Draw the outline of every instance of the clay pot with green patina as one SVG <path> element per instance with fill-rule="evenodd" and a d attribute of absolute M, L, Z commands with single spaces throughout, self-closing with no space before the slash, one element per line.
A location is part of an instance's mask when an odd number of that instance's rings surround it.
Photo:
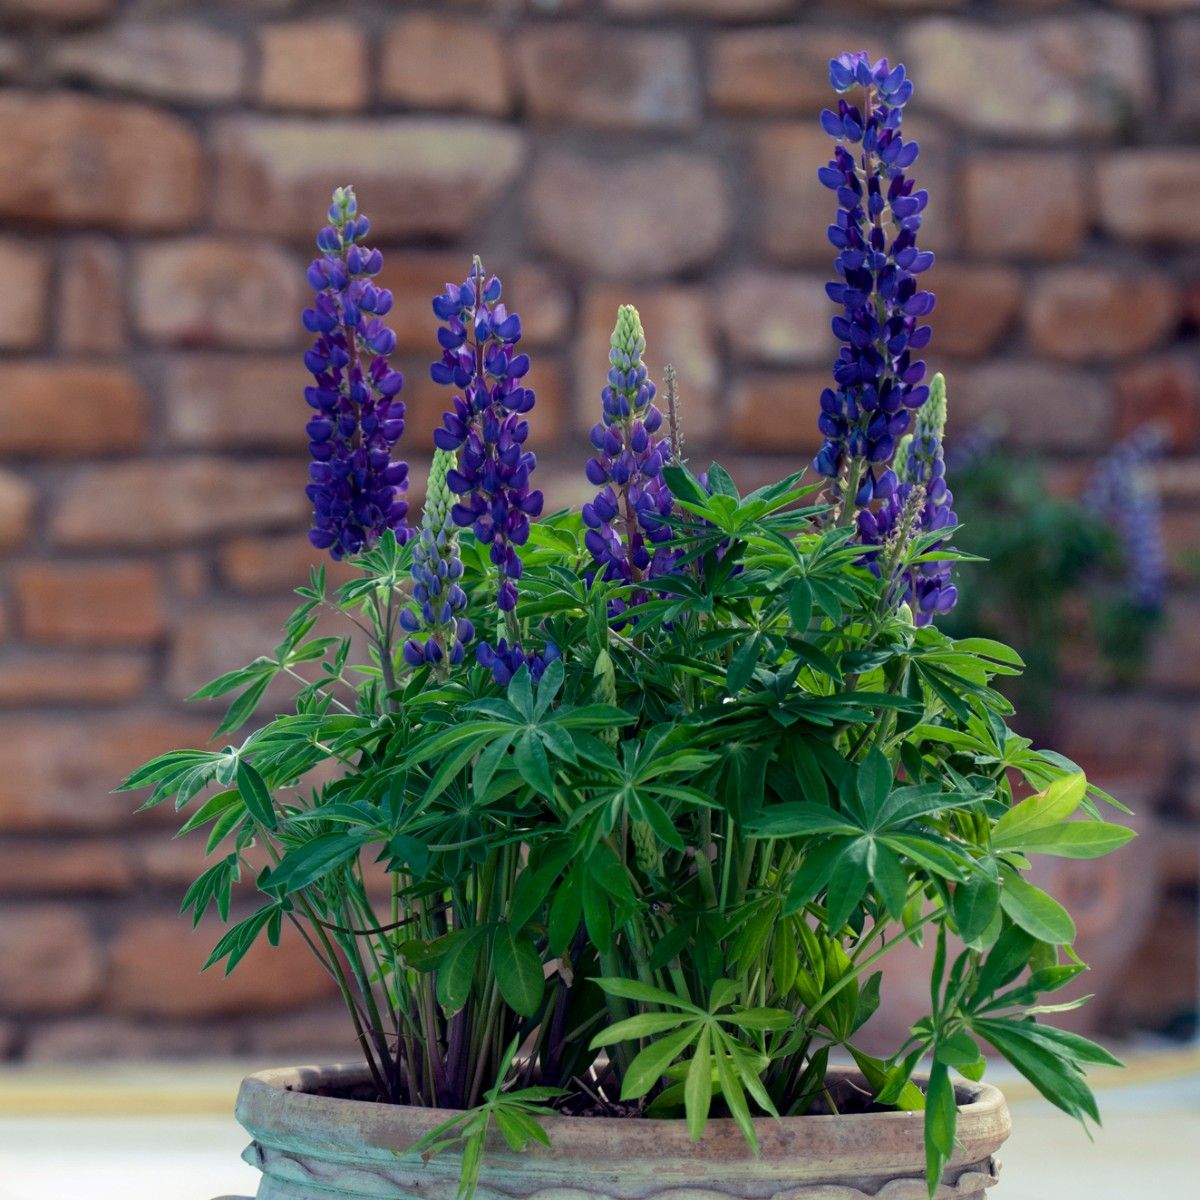
<path fill-rule="evenodd" d="M 869 1111 L 860 1113 L 757 1119 L 758 1157 L 732 1119 L 711 1119 L 698 1143 L 690 1140 L 685 1120 L 556 1116 L 543 1121 L 551 1144 L 513 1153 L 498 1134 L 488 1142 L 477 1193 L 479 1200 L 778 1200 L 927 1200 L 921 1112 Z M 352 1098 L 370 1085 L 360 1066 L 314 1066 L 270 1070 L 246 1077 L 237 1100 L 237 1117 L 253 1139 L 243 1157 L 263 1173 L 257 1200 L 455 1200 L 461 1177 L 462 1157 L 448 1152 L 426 1159 L 409 1148 L 454 1114 L 445 1110 L 387 1104 Z M 959 1082 L 957 1143 L 935 1200 L 982 1200 L 997 1180 L 996 1154 L 1010 1132 L 1009 1112 L 1001 1092 L 988 1084 Z M 834 1104 L 851 1099 L 866 1084 L 854 1071 L 832 1068 L 827 1079 Z"/>

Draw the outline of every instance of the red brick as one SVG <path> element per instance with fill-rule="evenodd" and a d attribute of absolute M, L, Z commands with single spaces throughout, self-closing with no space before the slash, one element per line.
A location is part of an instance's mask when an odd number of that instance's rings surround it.
<path fill-rule="evenodd" d="M 680 414 L 685 442 L 703 443 L 717 431 L 719 398 L 721 390 L 721 367 L 706 290 L 693 287 L 637 286 L 608 286 L 591 289 L 585 296 L 581 315 L 583 336 L 576 375 L 576 423 L 582 435 L 600 418 L 600 395 L 605 383 L 611 335 L 620 304 L 631 303 L 638 307 L 647 339 L 646 360 L 650 375 L 660 389 L 660 401 L 666 416 L 662 369 L 668 363 L 675 366 L 679 376 Z"/>
<path fill-rule="evenodd" d="M 168 586 L 174 598 L 196 599 L 207 591 L 211 580 L 211 571 L 207 557 L 202 551 L 186 550 L 171 554 L 166 563 Z"/>
<path fill-rule="evenodd" d="M 145 793 L 112 793 L 112 789 L 134 768 L 157 754 L 183 746 L 205 746 L 212 729 L 212 720 L 136 713 L 124 715 L 93 715 L 74 717 L 66 731 L 60 714 L 6 716 L 0 723 L 0 758 L 6 766 L 0 777 L 0 830 L 7 832 L 52 832 L 57 836 L 71 830 L 92 830 L 125 826 L 154 828 L 154 815 L 132 816 L 145 797 Z"/>
<path fill-rule="evenodd" d="M 48 904 L 24 906 L 5 904 L 0 911 L 0 1009 L 10 1013 L 34 1013 L 67 1012 L 96 1000 L 102 982 L 102 961 L 91 931 L 82 915 L 72 907 Z"/>
<path fill-rule="evenodd" d="M 1129 10 L 1136 13 L 1157 16 L 1193 11 L 1200 7 L 1200 0 L 1115 0 L 1115 7 Z"/>
<path fill-rule="evenodd" d="M 1180 296 L 1171 282 L 1164 276 L 1102 268 L 1071 267 L 1040 276 L 1031 291 L 1027 311 L 1027 328 L 1034 347 L 1046 355 L 1073 362 L 1109 361 L 1144 352 L 1160 344 L 1175 330 L 1180 318 Z"/>
<path fill-rule="evenodd" d="M 526 110 L 535 121 L 584 125 L 605 129 L 686 129 L 698 123 L 701 107 L 696 68 L 687 39 L 676 33 L 602 29 L 572 23 L 529 27 L 516 42 L 515 48 Z"/>
<path fill-rule="evenodd" d="M 154 340 L 183 346 L 280 347 L 299 344 L 304 332 L 297 317 L 306 297 L 302 264 L 288 252 L 271 243 L 228 239 L 202 238 L 160 243 L 138 248 L 134 258 L 134 319 L 141 333 Z"/>
<path fill-rule="evenodd" d="M 86 468 L 64 485 L 51 522 L 52 537 L 58 545 L 70 548 L 113 547 L 150 547 L 179 544 L 219 535 L 273 527 L 296 527 L 310 510 L 303 492 L 305 473 L 300 463 L 198 457 L 169 460 L 149 460 Z"/>
<path fill-rule="evenodd" d="M 132 20 L 97 31 L 57 39 L 49 46 L 48 67 L 63 79 L 160 98 L 204 104 L 232 101 L 242 96 L 247 56 L 240 40 L 209 25 L 190 21 L 147 23 Z"/>
<path fill-rule="evenodd" d="M 1167 506 L 1162 513 L 1163 534 L 1167 549 L 1168 566 L 1170 578 L 1177 583 L 1194 584 L 1200 574 L 1200 511 L 1193 509 L 1180 509 Z"/>
<path fill-rule="evenodd" d="M 41 705 L 111 705 L 132 700 L 144 693 L 150 678 L 150 661 L 147 656 L 129 653 L 82 654 L 77 651 L 10 652 L 0 662 L 0 708 L 23 708 Z"/>
<path fill-rule="evenodd" d="M 522 345 L 529 347 L 558 346 L 569 333 L 572 315 L 572 297 L 563 277 L 555 270 L 538 264 L 519 263 L 506 270 L 504 276 L 506 297 L 522 319 Z"/>
<path fill-rule="evenodd" d="M 821 446 L 823 440 L 817 429 L 820 392 L 830 385 L 828 372 L 807 371 L 780 373 L 756 373 L 739 379 L 732 389 L 730 423 L 733 450 L 761 453 L 787 453 L 795 457 L 790 470 L 797 470 L 806 464 Z"/>
<path fill-rule="evenodd" d="M 1001 267 L 973 266 L 938 261 L 923 281 L 936 295 L 937 303 L 929 321 L 933 328 L 935 352 L 966 357 L 981 357 L 994 351 L 1016 324 L 1022 295 L 1022 283 L 1018 273 Z"/>
<path fill-rule="evenodd" d="M 264 937 L 227 978 L 219 966 L 201 974 L 203 963 L 223 931 L 218 921 L 205 919 L 195 932 L 179 917 L 151 915 L 131 918 L 120 927 L 110 951 L 110 969 L 104 999 L 105 1009 L 116 1014 L 175 1018 L 290 1011 L 332 995 L 334 985 L 292 929 L 286 928 L 278 948 L 269 947 Z"/>
<path fill-rule="evenodd" d="M 41 343 L 45 336 L 50 263 L 46 250 L 41 247 L 27 244 L 15 238 L 0 238 L 0 273 L 6 284 L 0 291 L 0 350 L 27 350 Z"/>
<path fill-rule="evenodd" d="M 639 279 L 663 277 L 706 264 L 718 255 L 728 240 L 732 219 L 727 183 L 718 162 L 706 156 L 683 151 L 666 151 L 606 161 L 559 151 L 545 155 L 534 172 L 528 191 L 528 214 L 533 234 L 539 245 L 560 260 L 596 278 Z"/>
<path fill-rule="evenodd" d="M 1058 151 L 1051 153 L 1021 152 L 992 152 L 969 160 L 963 172 L 962 192 L 965 247 L 979 256 L 1007 259 L 1022 258 L 1045 261 L 1073 258 L 1086 236 L 1091 219 L 1089 176 L 1082 161 Z"/>
<path fill-rule="evenodd" d="M 725 21 L 751 21 L 763 18 L 790 15 L 796 0 L 605 0 L 607 9 L 617 16 L 654 18 L 665 15 L 696 16 Z"/>
<path fill-rule="evenodd" d="M 1177 504 L 1200 505 L 1200 459 L 1191 458 L 1167 459 L 1156 464 L 1155 475 L 1167 506 Z"/>
<path fill-rule="evenodd" d="M 90 225 L 141 232 L 170 231 L 189 225 L 199 213 L 202 194 L 202 154 L 197 136 L 184 121 L 150 107 L 54 92 L 0 94 L 0 123 L 8 132 L 0 142 L 0 218 L 36 225 Z"/>
<path fill-rule="evenodd" d="M 144 1021 L 95 1016 L 85 1016 L 34 1025 L 28 1033 L 22 1057 L 23 1061 L 41 1064 L 79 1064 L 109 1062 L 141 1062 L 168 1059 L 185 1059 L 192 1062 L 219 1057 L 233 1057 L 242 1045 L 236 1028 L 192 1021 L 149 1025 Z"/>
<path fill-rule="evenodd" d="M 525 141 L 519 130 L 476 119 L 415 116 L 376 119 L 230 118 L 218 125 L 215 140 L 217 163 L 215 206 L 217 224 L 243 235 L 248 232 L 291 236 L 310 246 L 313 228 L 328 207 L 332 181 L 352 178 L 376 237 L 458 236 L 473 229 L 515 181 L 524 157 Z"/>
<path fill-rule="evenodd" d="M 197 449 L 243 448 L 298 449 L 308 444 L 304 429 L 308 411 L 303 399 L 304 388 L 311 380 L 298 356 L 279 357 L 190 355 L 173 358 L 167 366 L 164 384 L 167 434 L 172 444 Z"/>
<path fill-rule="evenodd" d="M 286 597 L 280 602 L 250 607 L 218 607 L 210 604 L 204 611 L 194 612 L 179 624 L 172 639 L 165 686 L 170 697 L 183 698 L 224 672 L 240 667 L 269 652 L 281 639 L 284 623 L 295 606 Z M 209 709 L 222 708 L 229 701 L 225 699 L 208 702 Z M 285 695 L 292 691 L 292 685 L 284 680 L 280 690 Z M 352 628 L 348 621 L 336 632 L 349 633 Z"/>
<path fill-rule="evenodd" d="M 947 369 L 950 429 L 955 431 L 973 428 L 988 420 L 1001 423 L 1005 441 L 1022 449 L 1071 452 L 1099 452 L 1110 444 L 1113 421 L 1113 398 L 1110 384 L 1082 370 L 1027 361 L 1005 361 L 972 368 Z"/>
<path fill-rule="evenodd" d="M 1136 363 L 1116 375 L 1117 422 L 1115 432 L 1120 438 L 1149 421 L 1158 424 L 1168 432 L 1172 451 L 1179 452 L 1195 449 L 1200 438 L 1200 371 L 1194 358 L 1182 353 Z"/>
<path fill-rule="evenodd" d="M 30 532 L 34 510 L 35 498 L 32 486 L 19 476 L 0 469 L 0 550 L 8 550 L 20 545 Z"/>
<path fill-rule="evenodd" d="M 339 1001 L 294 1014 L 257 1019 L 251 1023 L 247 1032 L 249 1043 L 256 1055 L 267 1057 L 272 1061 L 290 1061 L 319 1062 L 352 1060 L 361 1053 L 353 1029 L 343 1005 Z"/>
<path fill-rule="evenodd" d="M 1200 150 L 1173 148 L 1149 148 L 1109 153 L 1098 161 L 1097 186 L 1100 221 L 1105 231 L 1130 242 L 1168 246 L 1200 246 L 1200 223 L 1196 222 L 1193 198 L 1200 190 Z"/>
<path fill-rule="evenodd" d="M 1151 685 L 1194 694 L 1200 675 L 1200 640 L 1195 636 L 1200 623 L 1200 601 L 1194 596 L 1175 596 L 1168 598 L 1165 625 L 1154 644 L 1146 678 Z"/>
<path fill-rule="evenodd" d="M 0 842 L 0 894 L 15 896 L 91 893 L 96 894 L 118 894 L 130 891 L 135 882 L 128 854 L 120 842 L 110 839 L 92 839 L 8 838 Z"/>
<path fill-rule="evenodd" d="M 472 18 L 448 17 L 431 13 L 409 13 L 389 25 L 382 44 L 381 71 L 381 92 L 387 101 L 422 110 L 459 110 L 494 116 L 507 116 L 514 104 L 514 89 L 501 32 Z"/>
<path fill-rule="evenodd" d="M 719 33 L 710 40 L 708 97 L 718 110 L 736 114 L 816 114 L 831 103 L 828 69 L 828 61 L 844 51 L 847 45 L 858 45 L 859 34 L 843 28 L 770 26 Z M 890 46 L 873 47 L 873 56 L 891 52 Z"/>
<path fill-rule="evenodd" d="M 331 586 L 358 575 L 351 567 L 329 561 L 327 553 L 313 549 L 305 537 L 293 535 L 278 537 L 246 535 L 233 539 L 220 547 L 218 562 L 222 580 L 235 591 L 247 594 L 284 596 L 297 586 L 307 582 L 310 566 L 325 565 Z"/>
<path fill-rule="evenodd" d="M 112 15 L 117 8 L 118 0 L 0 0 L 0 16 L 19 22 L 71 25 L 98 20 Z"/>
<path fill-rule="evenodd" d="M 1184 733 L 1183 718 L 1177 706 L 1147 697 L 1119 694 L 1097 695 L 1073 695 L 1071 703 L 1060 707 L 1061 729 L 1057 748 L 1085 766 L 1089 773 L 1121 774 L 1136 766 L 1158 765 L 1166 767 L 1178 757 Z"/>
<path fill-rule="evenodd" d="M 742 270 L 724 280 L 717 289 L 715 308 L 717 323 L 735 359 L 767 365 L 805 365 L 834 360 L 838 346 L 830 328 L 831 317 L 837 312 L 825 293 L 824 280 L 819 277 L 758 270 Z"/>
<path fill-rule="evenodd" d="M 1127 126 L 1131 117 L 1148 111 L 1154 98 L 1150 33 L 1136 21 L 1110 14 L 1081 14 L 1068 17 L 1047 17 L 999 26 L 946 17 L 917 20 L 908 25 L 904 42 L 905 61 L 913 78 L 919 80 L 921 104 L 951 118 L 972 132 L 1027 138 L 1059 139 L 1074 136 L 1111 136 Z"/>
<path fill-rule="evenodd" d="M 166 628 L 162 591 L 157 571 L 149 563 L 66 564 L 61 562 L 40 562 L 23 565 L 14 571 L 14 590 L 21 631 L 27 640 L 52 644 L 99 645 L 140 645 L 157 640 Z"/>
<path fill-rule="evenodd" d="M 1200 83 L 1193 65 L 1200 59 L 1200 17 L 1192 16 L 1173 20 L 1166 28 L 1163 41 L 1165 64 L 1166 92 L 1166 111 L 1172 123 L 1194 131 L 1200 123 Z"/>
<path fill-rule="evenodd" d="M 260 71 L 258 96 L 266 107 L 294 110 L 348 112 L 365 108 L 370 98 L 366 33 L 351 21 L 332 17 L 267 24 L 259 32 Z"/>
<path fill-rule="evenodd" d="M 76 240 L 64 247 L 61 266 L 57 312 L 58 340 L 60 349 L 73 353 L 103 355 L 116 353 L 125 341 L 126 325 L 123 303 L 123 269 L 120 251 L 116 243 L 101 236 Z"/>
<path fill-rule="evenodd" d="M 93 457 L 99 454 L 140 448 L 145 439 L 147 402 L 141 386 L 128 370 L 85 363 L 22 363 L 6 365 L 0 399 L 0 426 L 3 430 L 3 455 L 60 458 Z"/>

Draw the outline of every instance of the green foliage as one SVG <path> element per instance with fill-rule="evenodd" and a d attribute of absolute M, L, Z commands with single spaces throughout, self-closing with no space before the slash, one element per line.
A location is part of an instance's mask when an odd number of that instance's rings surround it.
<path fill-rule="evenodd" d="M 415 1148 L 462 1153 L 464 1196 L 477 1180 L 485 1137 L 495 1127 L 514 1149 L 545 1138 L 537 1120 L 555 1106 L 584 1102 L 578 1084 L 653 1116 L 683 1115 L 697 1138 L 711 1114 L 730 1115 L 754 1143 L 754 1117 L 801 1113 L 823 1100 L 830 1055 L 850 1053 L 879 1103 L 924 1111 L 931 1188 L 954 1147 L 954 1073 L 979 1078 L 984 1044 L 1004 1055 L 1052 1101 L 1079 1118 L 1097 1115 L 1081 1073 L 1105 1052 L 1043 1023 L 1042 999 L 1082 970 L 1069 949 L 1075 929 L 1063 906 L 1025 878 L 1032 855 L 1092 858 L 1120 847 L 1131 832 L 1099 817 L 1109 802 L 1066 758 L 1034 748 L 1005 724 L 1013 709 L 995 685 L 1020 673 L 1022 660 L 999 641 L 952 637 L 889 607 L 885 586 L 857 563 L 861 552 L 797 475 L 743 496 L 717 465 L 702 483 L 680 465 L 664 470 L 680 511 L 672 520 L 680 569 L 640 587 L 589 578 L 579 516 L 562 512 L 539 522 L 523 552 L 522 598 L 514 619 L 527 648 L 554 642 L 561 654 L 536 682 L 524 668 L 503 688 L 472 662 L 438 676 L 404 665 L 397 632 L 411 552 L 389 535 L 356 563 L 361 575 L 331 596 L 315 571 L 276 651 L 197 693 L 233 697 L 217 736 L 241 734 L 273 679 L 293 679 L 296 701 L 223 749 L 171 751 L 134 772 L 123 785 L 188 810 L 182 831 L 206 830 L 213 861 L 183 899 L 196 921 L 211 908 L 232 924 L 210 959 L 232 969 L 257 939 L 278 940 L 284 920 L 298 927 L 339 988 L 382 1099 L 463 1110 Z M 886 996 L 877 966 L 897 944 L 937 935 L 929 1014 L 890 1058 L 874 1059 L 855 1042 Z M 464 585 L 476 613 L 486 612 L 495 578 L 485 552 L 463 532 Z M 348 638 L 313 634 L 323 613 L 350 619 L 370 633 L 368 657 Z M 243 911 L 233 887 L 254 860 L 258 905 Z M 933 1064 L 924 1088 L 912 1077 L 923 1060 Z M 608 618 L 615 600 L 627 606 L 616 629 Z M 1015 803 L 1016 782 L 1037 793 Z M 905 566 L 925 552 L 918 538 Z"/>

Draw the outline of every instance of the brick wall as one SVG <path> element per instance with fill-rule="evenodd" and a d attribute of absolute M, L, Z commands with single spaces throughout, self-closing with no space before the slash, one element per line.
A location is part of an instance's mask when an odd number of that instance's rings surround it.
<path fill-rule="evenodd" d="M 830 54 L 862 45 L 905 60 L 919 84 L 908 125 L 924 146 L 918 177 L 933 193 L 926 243 L 937 251 L 934 359 L 949 379 L 954 429 L 998 412 L 1015 446 L 1048 452 L 1068 482 L 1116 435 L 1152 415 L 1170 424 L 1172 455 L 1162 474 L 1176 562 L 1200 533 L 1200 148 L 1200 4 L 1195 0 L 969 3 L 964 0 L 446 0 L 426 3 L 272 0 L 0 0 L 0 986 L 0 1057 L 69 1058 L 98 1053 L 252 1051 L 281 1056 L 332 1040 L 328 994 L 293 944 L 222 981 L 194 978 L 213 931 L 196 938 L 171 915 L 200 852 L 107 791 L 128 766 L 173 743 L 204 739 L 214 721 L 179 701 L 192 687 L 269 646 L 306 563 L 300 309 L 311 234 L 334 183 L 354 182 L 386 252 L 410 410 L 409 456 L 420 463 L 442 401 L 426 375 L 435 340 L 427 299 L 481 251 L 524 316 L 539 399 L 533 434 L 552 499 L 566 499 L 594 411 L 615 304 L 631 299 L 644 313 L 654 368 L 677 363 L 692 446 L 714 446 L 747 482 L 795 466 L 814 451 L 815 400 L 832 356 L 826 297 L 828 196 L 813 178 L 827 145 L 816 124 Z M 1190 744 L 1200 732 L 1200 597 L 1179 582 L 1146 686 L 1123 695 L 1087 690 L 1063 706 L 1063 745 L 1107 778 L 1130 779 L 1167 822 L 1197 818 Z M 1189 998 L 1188 964 L 1118 1014 L 1152 1023 Z M 1174 845 L 1163 912 L 1186 934 L 1195 858 Z"/>

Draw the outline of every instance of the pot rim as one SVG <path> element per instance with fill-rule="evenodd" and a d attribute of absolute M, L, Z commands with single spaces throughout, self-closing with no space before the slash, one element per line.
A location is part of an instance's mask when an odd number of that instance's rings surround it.
<path fill-rule="evenodd" d="M 271 1143 L 302 1131 L 306 1137 L 327 1140 L 331 1148 L 340 1140 L 336 1127 L 348 1120 L 354 1125 L 354 1143 L 360 1147 L 396 1154 L 398 1137 L 410 1145 L 427 1132 L 463 1111 L 401 1105 L 313 1094 L 314 1086 L 350 1085 L 370 1078 L 364 1064 L 343 1063 L 270 1069 L 251 1074 L 243 1080 L 236 1107 L 237 1119 L 258 1142 Z M 700 1142 L 692 1142 L 683 1118 L 649 1119 L 556 1115 L 541 1120 L 557 1153 L 589 1154 L 619 1127 L 623 1155 L 641 1158 L 678 1156 L 728 1162 L 732 1158 L 755 1162 L 753 1153 L 733 1118 L 710 1118 Z M 848 1136 L 885 1146 L 899 1137 L 919 1136 L 924 1111 L 897 1111 L 752 1118 L 763 1159 L 786 1154 L 836 1155 Z M 1004 1096 L 994 1085 L 955 1079 L 958 1108 L 958 1144 L 951 1163 L 970 1163 L 989 1158 L 1007 1138 L 1011 1124 Z M 830 1076 L 865 1082 L 860 1072 L 849 1066 L 831 1066 Z M 530 1147 L 537 1158 L 541 1147 Z"/>

